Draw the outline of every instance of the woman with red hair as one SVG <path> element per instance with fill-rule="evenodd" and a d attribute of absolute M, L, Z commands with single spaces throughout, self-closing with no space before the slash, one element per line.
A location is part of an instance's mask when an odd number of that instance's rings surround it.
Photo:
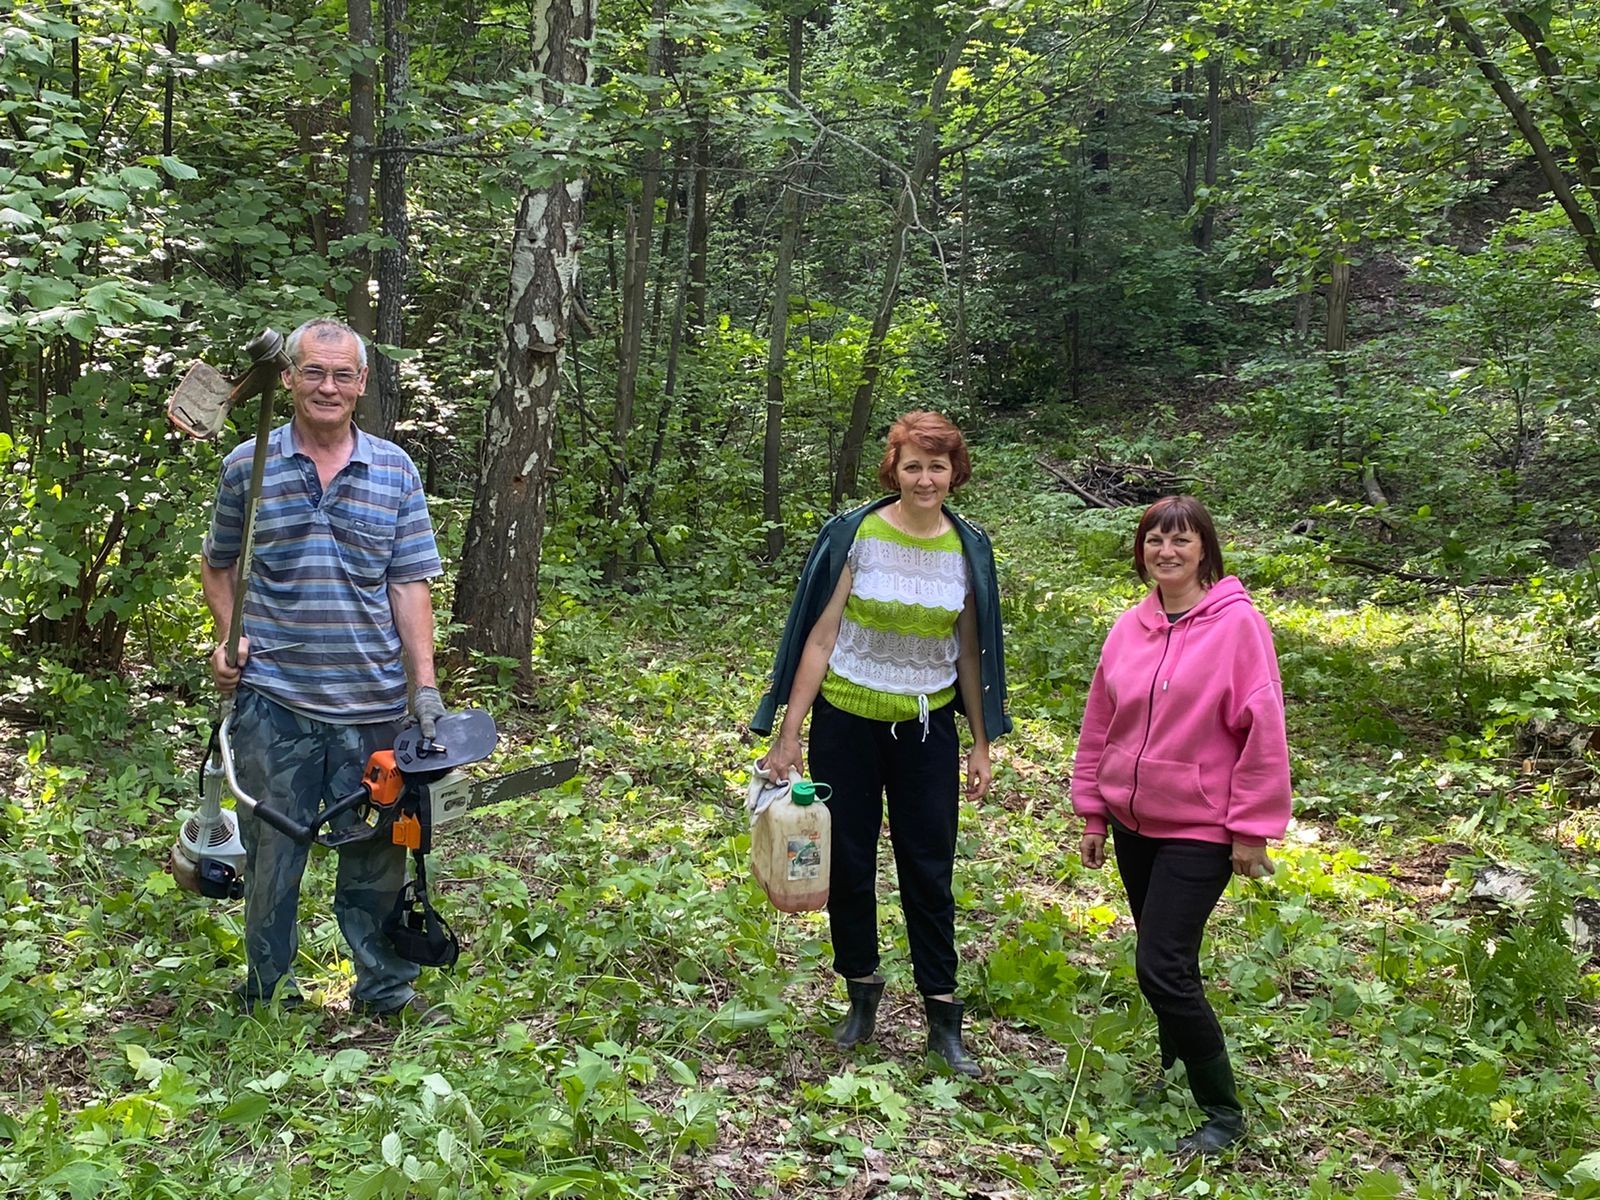
<path fill-rule="evenodd" d="M 924 998 L 930 1052 L 964 1075 L 982 1074 L 961 1041 L 963 1005 L 957 1001 L 952 880 L 959 811 L 957 710 L 965 714 L 973 741 L 966 758 L 966 796 L 977 801 L 991 787 L 990 739 L 1009 731 L 997 586 L 988 535 L 950 511 L 945 501 L 972 473 L 961 431 L 939 414 L 918 411 L 904 414 L 891 428 L 877 478 L 890 495 L 827 521 L 804 567 L 774 667 L 771 686 L 750 726 L 769 734 L 777 706 L 786 705 L 778 735 L 761 767 L 777 780 L 802 767 L 801 731 L 809 713 L 811 777 L 831 785 L 832 836 L 829 911 L 835 970 L 845 979 L 850 1011 L 832 1033 L 844 1049 L 871 1039 L 883 990 L 877 929 L 876 862 L 885 796 L 916 985 Z"/>
<path fill-rule="evenodd" d="M 1243 1114 L 1220 1024 L 1205 996 L 1198 959 L 1205 926 L 1232 873 L 1256 879 L 1273 873 L 1265 843 L 1284 834 L 1290 814 L 1290 781 L 1282 689 L 1271 631 L 1237 578 L 1224 575 L 1222 552 L 1211 517 L 1198 499 L 1170 495 L 1149 506 L 1139 523 L 1133 545 L 1133 569 L 1151 591 L 1117 620 L 1106 639 L 1089 693 L 1074 765 L 1071 804 L 1087 825 L 1079 846 L 1082 864 L 1096 871 L 1105 865 L 1108 828 L 1136 927 L 1136 968 L 1139 985 L 1156 1017 L 1163 1075 L 1177 1060 L 1184 1062 L 1191 1092 L 1206 1119 L 1177 1145 L 1183 1155 L 1216 1154 L 1243 1135 Z"/>

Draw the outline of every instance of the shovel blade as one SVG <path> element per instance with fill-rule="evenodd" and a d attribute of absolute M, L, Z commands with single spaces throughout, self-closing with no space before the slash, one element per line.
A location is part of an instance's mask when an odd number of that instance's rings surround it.
<path fill-rule="evenodd" d="M 203 361 L 196 360 L 189 365 L 167 405 L 167 418 L 172 425 L 187 436 L 201 440 L 210 440 L 224 428 L 230 404 L 232 387 L 224 376 Z"/>

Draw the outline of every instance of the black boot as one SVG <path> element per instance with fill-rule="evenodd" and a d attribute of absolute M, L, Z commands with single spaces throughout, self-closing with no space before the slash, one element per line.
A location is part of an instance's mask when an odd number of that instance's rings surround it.
<path fill-rule="evenodd" d="M 924 999 L 928 1030 L 928 1053 L 941 1056 L 953 1071 L 975 1078 L 982 1076 L 982 1069 L 979 1063 L 967 1055 L 962 1045 L 961 1030 L 964 1007 L 963 1003 L 940 1001 L 926 996 Z"/>
<path fill-rule="evenodd" d="M 1234 1077 L 1228 1056 L 1225 1052 L 1202 1064 L 1186 1064 L 1191 1091 L 1206 1120 L 1193 1132 L 1179 1139 L 1177 1149 L 1179 1157 L 1212 1156 L 1241 1139 L 1244 1126 L 1243 1111 L 1237 1096 Z"/>
<path fill-rule="evenodd" d="M 847 1049 L 872 1039 L 876 1015 L 885 986 L 885 981 L 865 982 L 846 980 L 850 1006 L 847 1015 L 834 1029 L 832 1039 L 840 1048 Z"/>

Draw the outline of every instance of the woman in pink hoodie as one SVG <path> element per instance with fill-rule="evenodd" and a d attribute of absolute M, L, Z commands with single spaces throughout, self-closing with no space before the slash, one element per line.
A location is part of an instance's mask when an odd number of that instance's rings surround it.
<path fill-rule="evenodd" d="M 1290 814 L 1290 784 L 1281 682 L 1270 630 L 1236 577 L 1224 576 L 1221 550 L 1211 516 L 1192 496 L 1168 496 L 1151 505 L 1138 524 L 1133 553 L 1135 570 L 1152 589 L 1141 602 L 1121 615 L 1106 639 L 1087 701 L 1074 767 L 1071 802 L 1086 824 L 1079 851 L 1084 865 L 1097 870 L 1105 864 L 1108 827 L 1137 930 L 1136 966 L 1139 984 L 1157 1019 L 1163 1072 L 1181 1059 L 1205 1121 L 1177 1145 L 1183 1155 L 1214 1154 L 1242 1136 L 1244 1118 L 1220 1025 L 1204 994 L 1198 957 L 1206 922 L 1233 873 L 1254 879 L 1273 873 L 1265 842 L 1283 836 Z"/>

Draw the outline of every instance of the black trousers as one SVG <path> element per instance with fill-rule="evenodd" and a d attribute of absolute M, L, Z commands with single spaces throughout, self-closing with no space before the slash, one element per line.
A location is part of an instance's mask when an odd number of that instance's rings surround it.
<path fill-rule="evenodd" d="M 959 748 L 952 703 L 929 714 L 926 740 L 920 721 L 889 723 L 846 714 L 819 696 L 811 712 L 810 759 L 812 778 L 831 785 L 832 858 L 828 912 L 835 955 L 833 969 L 846 978 L 870 977 L 879 967 L 876 891 L 877 851 L 885 795 L 916 986 L 924 996 L 954 993 L 958 960 L 954 943 L 953 865 L 959 813 Z"/>
<path fill-rule="evenodd" d="M 1232 873 L 1231 846 L 1184 839 L 1151 839 L 1112 823 L 1117 866 L 1126 890 L 1137 929 L 1136 970 L 1140 988 L 1157 1017 L 1164 1068 L 1178 1058 L 1190 1065 L 1207 1062 L 1226 1052 L 1219 1022 L 1206 998 L 1199 966 L 1199 954 L 1206 924 Z"/>

